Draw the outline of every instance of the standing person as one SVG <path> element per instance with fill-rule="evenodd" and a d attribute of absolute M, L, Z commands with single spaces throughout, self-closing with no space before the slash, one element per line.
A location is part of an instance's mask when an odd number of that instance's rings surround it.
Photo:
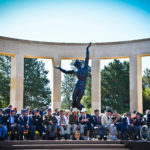
<path fill-rule="evenodd" d="M 47 133 L 48 139 L 52 140 L 56 138 L 57 128 L 57 118 L 53 115 L 52 114 L 52 110 L 50 107 L 47 111 L 47 115 L 46 113 L 43 118 L 44 118 L 43 121 L 44 126 L 45 125 L 47 129 Z"/>
<path fill-rule="evenodd" d="M 77 76 L 78 80 L 75 86 L 72 97 L 73 101 L 72 106 L 72 108 L 78 108 L 80 110 L 84 107 L 81 103 L 80 105 L 80 102 L 84 94 L 86 86 L 86 80 L 88 76 L 88 71 L 89 55 L 89 48 L 91 45 L 91 44 L 90 42 L 86 49 L 86 56 L 84 64 L 84 67 L 82 67 L 82 65 L 80 61 L 78 60 L 75 61 L 74 65 L 77 69 L 77 71 L 73 70 L 67 71 L 61 68 L 60 66 L 56 67 L 55 68 L 55 69 L 59 69 L 62 72 L 66 74 L 73 74 Z"/>
<path fill-rule="evenodd" d="M 104 139 L 105 141 L 107 138 L 106 134 L 106 130 L 105 126 L 102 125 L 101 121 L 101 117 L 99 115 L 99 110 L 95 109 L 97 110 L 94 110 L 94 114 L 96 114 L 91 117 L 93 117 L 93 121 L 94 127 L 95 128 L 97 132 L 99 137 L 97 138 L 100 140 Z"/>
<path fill-rule="evenodd" d="M 93 125 L 92 127 L 93 120 L 91 116 L 92 115 L 87 114 L 86 109 L 87 108 L 82 108 L 80 117 L 79 118 L 79 122 L 83 125 L 84 129 L 84 140 L 87 140 L 87 132 L 89 129 L 89 139 L 92 139 L 93 135 Z"/>
<path fill-rule="evenodd" d="M 28 115 L 28 112 L 25 108 L 23 111 L 22 109 L 22 114 L 18 119 L 20 126 L 20 136 L 22 141 L 23 139 L 23 135 L 25 130 L 28 130 L 29 132 L 30 137 L 33 141 L 35 138 L 35 129 L 32 123 L 32 119 L 31 116 Z"/>
<path fill-rule="evenodd" d="M 5 136 L 7 132 L 6 119 L 4 115 L 3 117 L 2 111 L 3 111 L 0 107 L 0 140 L 4 140 L 5 138 Z"/>
<path fill-rule="evenodd" d="M 42 126 L 43 120 L 43 119 L 41 115 L 40 114 L 40 110 L 39 109 L 35 109 L 34 114 L 32 117 L 32 122 L 35 129 L 36 130 L 39 132 L 41 138 L 44 130 L 43 124 Z"/>
<path fill-rule="evenodd" d="M 79 123 L 79 119 L 78 112 L 77 108 L 73 108 L 72 112 L 73 113 L 69 115 L 69 124 L 71 125 L 72 129 L 73 136 L 73 140 L 76 140 L 75 135 L 75 134 L 78 128 L 79 130 L 80 128 L 80 138 L 78 139 L 83 140 L 84 129 L 82 124 Z"/>
<path fill-rule="evenodd" d="M 18 117 L 15 113 L 15 110 L 11 110 L 11 114 L 6 116 L 7 128 L 10 132 L 11 130 L 11 140 L 15 140 L 15 131 L 17 131 L 17 140 L 19 140 L 19 137 L 20 127 L 18 123 Z"/>
<path fill-rule="evenodd" d="M 64 111 L 62 110 L 60 110 L 60 115 L 57 117 L 58 121 L 58 129 L 61 130 L 61 136 L 64 137 L 66 138 L 64 139 L 69 139 L 70 135 L 70 128 L 67 117 L 64 115 Z M 66 129 L 66 133 L 65 135 L 65 131 Z"/>

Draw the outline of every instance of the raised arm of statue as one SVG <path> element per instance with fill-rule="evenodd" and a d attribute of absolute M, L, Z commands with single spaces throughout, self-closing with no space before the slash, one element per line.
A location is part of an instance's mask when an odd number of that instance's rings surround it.
<path fill-rule="evenodd" d="M 84 67 L 88 67 L 89 59 L 89 47 L 90 47 L 92 43 L 90 42 L 86 49 L 86 55 Z"/>
<path fill-rule="evenodd" d="M 73 70 L 68 70 L 62 69 L 62 68 L 58 66 L 57 68 L 56 66 L 53 68 L 58 69 L 62 72 L 66 74 L 74 74 L 77 73 Z"/>

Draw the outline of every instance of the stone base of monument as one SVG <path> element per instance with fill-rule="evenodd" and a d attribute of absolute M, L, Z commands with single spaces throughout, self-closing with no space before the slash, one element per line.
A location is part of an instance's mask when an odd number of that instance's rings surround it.
<path fill-rule="evenodd" d="M 54 141 L 44 140 L 25 140 L 23 141 L 4 141 L 0 142 L 0 150 L 39 150 L 43 149 L 48 150 L 58 150 L 62 149 L 75 150 L 140 150 L 140 149 L 144 150 L 148 150 L 150 146 L 150 142 L 145 142 L 147 143 L 142 142 L 130 141 L 95 141 L 77 141 L 65 140 L 57 141 L 59 140 Z"/>

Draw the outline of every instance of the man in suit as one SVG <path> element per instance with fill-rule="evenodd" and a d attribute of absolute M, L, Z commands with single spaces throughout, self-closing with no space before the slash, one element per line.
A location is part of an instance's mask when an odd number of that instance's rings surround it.
<path fill-rule="evenodd" d="M 84 140 L 87 140 L 87 132 L 89 129 L 89 139 L 92 139 L 93 137 L 93 120 L 91 116 L 92 115 L 90 115 L 86 113 L 86 108 L 82 108 L 80 117 L 79 118 L 79 123 L 81 123 L 83 125 L 84 129 Z"/>
<path fill-rule="evenodd" d="M 31 140 L 35 139 L 35 129 L 32 123 L 32 119 L 31 116 L 29 116 L 28 112 L 25 108 L 23 111 L 22 109 L 22 114 L 18 119 L 18 121 L 20 125 L 20 136 L 22 141 L 23 139 L 23 134 L 25 130 L 28 130 L 29 132 L 30 138 Z"/>
<path fill-rule="evenodd" d="M 5 138 L 5 136 L 7 132 L 6 121 L 5 116 L 3 116 L 2 111 L 3 111 L 0 107 L 0 140 L 4 140 Z"/>
<path fill-rule="evenodd" d="M 99 115 L 99 110 L 95 109 L 97 110 L 94 110 L 94 114 L 96 115 L 93 115 L 93 121 L 94 127 L 96 130 L 98 134 L 98 139 L 100 140 L 104 139 L 105 141 L 107 139 L 106 134 L 106 130 L 105 125 L 104 127 L 101 123 L 101 117 Z"/>
<path fill-rule="evenodd" d="M 129 111 L 123 119 L 124 128 L 125 132 L 126 130 L 127 132 L 129 136 L 129 137 L 127 137 L 128 139 L 130 136 L 131 139 L 132 137 L 131 138 L 132 134 L 135 133 L 135 130 L 132 118 L 131 119 L 131 114 Z"/>
<path fill-rule="evenodd" d="M 79 119 L 78 112 L 77 108 L 73 108 L 72 113 L 73 114 L 69 115 L 69 124 L 72 126 L 73 140 L 76 140 L 75 135 L 77 129 L 80 129 L 80 140 L 83 140 L 83 136 L 84 132 L 83 125 L 79 123 Z"/>

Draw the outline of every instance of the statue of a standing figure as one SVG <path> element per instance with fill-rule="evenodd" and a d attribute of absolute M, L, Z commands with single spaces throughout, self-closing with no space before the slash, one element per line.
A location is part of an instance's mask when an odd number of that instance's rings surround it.
<path fill-rule="evenodd" d="M 56 67 L 55 68 L 55 69 L 59 69 L 62 72 L 66 74 L 73 74 L 77 76 L 78 80 L 75 86 L 72 97 L 73 101 L 72 104 L 72 108 L 76 108 L 75 107 L 79 109 L 80 110 L 84 107 L 81 103 L 80 105 L 80 102 L 84 94 L 86 86 L 86 80 L 88 76 L 88 71 L 89 55 L 89 48 L 91 45 L 91 44 L 90 42 L 86 49 L 86 56 L 85 60 L 84 65 L 85 66 L 81 67 L 81 62 L 78 60 L 75 61 L 74 66 L 78 69 L 76 70 L 68 70 L 68 71 L 61 68 L 60 66 Z"/>

